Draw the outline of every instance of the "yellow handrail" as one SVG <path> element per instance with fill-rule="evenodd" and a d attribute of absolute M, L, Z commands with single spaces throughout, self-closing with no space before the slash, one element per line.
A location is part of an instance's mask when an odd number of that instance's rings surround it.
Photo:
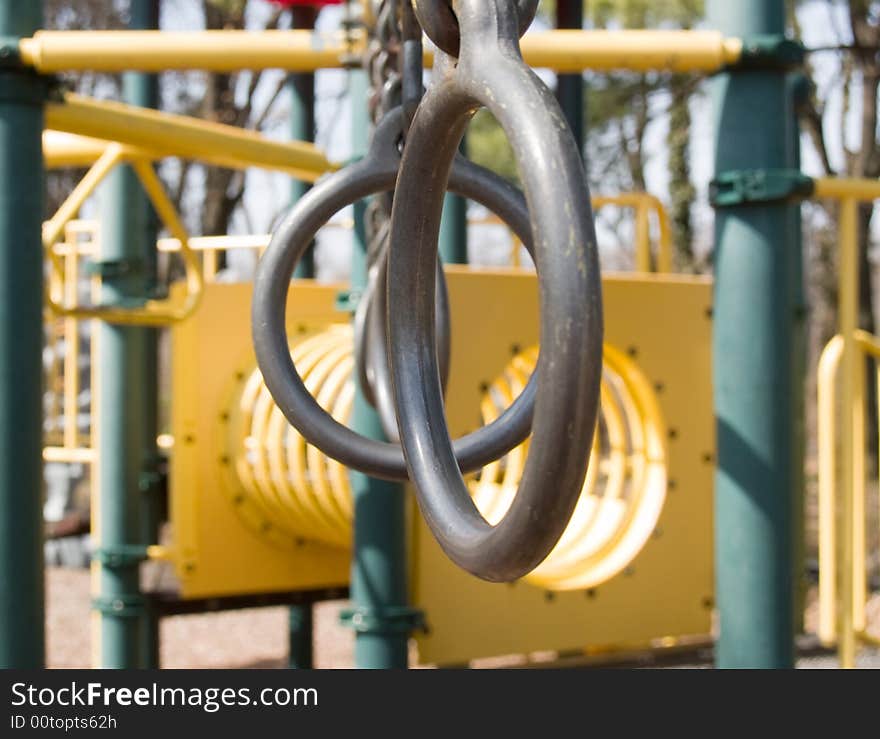
<path fill-rule="evenodd" d="M 190 32 L 149 31 L 41 31 L 19 42 L 21 61 L 42 73 L 91 70 L 107 72 L 133 70 L 149 72 L 192 69 L 226 72 L 239 70 L 278 68 L 294 72 L 346 67 L 354 56 L 363 50 L 363 32 L 329 33 L 302 31 L 246 31 L 218 30 Z M 715 72 L 726 65 L 736 63 L 742 56 L 743 42 L 715 31 L 673 30 L 554 30 L 526 34 L 521 41 L 523 57 L 528 64 L 561 72 L 625 69 L 636 71 L 663 70 L 685 72 Z M 429 66 L 434 62 L 431 50 L 426 47 L 425 62 Z"/>
<path fill-rule="evenodd" d="M 630 192 L 613 195 L 593 196 L 591 199 L 592 207 L 597 210 L 602 207 L 615 206 L 634 209 L 636 222 L 635 235 L 636 261 L 636 270 L 642 272 L 672 273 L 672 231 L 668 212 L 660 199 L 650 193 L 640 192 Z M 653 212 L 656 219 L 658 230 L 656 263 L 652 268 L 650 217 Z M 518 238 L 511 233 L 512 243 L 510 257 L 511 266 L 521 267 L 520 252 L 522 245 Z M 476 224 L 507 225 L 493 213 L 483 218 L 471 220 L 470 223 Z"/>
<path fill-rule="evenodd" d="M 859 329 L 858 207 L 860 202 L 870 202 L 880 197 L 880 181 L 826 178 L 815 180 L 814 195 L 819 198 L 832 198 L 840 201 L 839 232 L 839 297 L 838 334 L 823 351 L 818 370 L 820 619 L 820 638 L 828 644 L 837 641 L 840 663 L 843 668 L 854 668 L 858 640 L 874 643 L 876 639 L 865 633 L 866 572 L 865 549 L 865 421 L 864 414 L 865 380 L 861 363 L 865 355 L 880 358 L 880 340 Z M 840 374 L 840 405 L 843 422 L 837 432 L 835 414 L 835 379 Z M 840 492 L 841 511 L 838 517 L 836 510 L 838 488 Z M 839 439 L 840 461 L 837 465 L 835 445 Z"/>
<path fill-rule="evenodd" d="M 87 307 L 76 304 L 76 295 L 65 295 L 63 287 L 65 280 L 61 279 L 61 295 L 53 288 L 59 283 L 51 278 L 47 286 L 46 301 L 52 312 L 62 316 L 99 319 L 112 323 L 130 325 L 164 325 L 183 320 L 195 310 L 201 298 L 203 283 L 198 259 L 188 245 L 189 236 L 150 162 L 120 144 L 115 143 L 108 146 L 51 219 L 44 223 L 42 235 L 44 249 L 49 259 L 51 268 L 56 275 L 65 275 L 64 266 L 54 248 L 68 222 L 76 216 L 85 201 L 114 167 L 126 161 L 130 164 L 160 219 L 181 245 L 180 253 L 185 266 L 186 294 L 180 303 L 173 300 L 149 301 L 139 308 L 123 308 L 108 306 Z"/>
<path fill-rule="evenodd" d="M 270 140 L 257 132 L 230 125 L 128 105 L 112 101 L 100 101 L 67 92 L 61 102 L 48 102 L 45 112 L 45 127 L 50 130 L 84 136 L 93 141 L 79 142 L 80 152 L 89 146 L 94 150 L 96 140 L 125 144 L 130 152 L 144 159 L 156 159 L 168 156 L 178 156 L 234 169 L 255 167 L 284 172 L 304 181 L 315 182 L 321 175 L 339 168 L 315 145 L 306 142 Z M 73 147 L 68 139 L 61 142 L 67 152 Z"/>
<path fill-rule="evenodd" d="M 652 272 L 651 248 L 649 216 L 652 212 L 656 219 L 658 230 L 656 265 L 656 272 L 663 273 L 672 272 L 672 231 L 668 212 L 661 200 L 652 194 L 644 192 L 631 192 L 608 196 L 594 196 L 591 203 L 595 209 L 608 206 L 630 207 L 636 210 L 636 270 L 643 272 Z"/>

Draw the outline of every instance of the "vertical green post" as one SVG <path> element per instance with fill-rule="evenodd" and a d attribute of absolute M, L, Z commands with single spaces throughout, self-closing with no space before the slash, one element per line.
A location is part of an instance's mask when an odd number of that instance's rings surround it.
<path fill-rule="evenodd" d="M 580 152 L 584 156 L 585 133 L 584 120 L 584 82 L 582 73 L 574 74 L 558 74 L 557 79 L 556 96 L 571 129 Z M 584 20 L 584 3 L 580 0 L 557 0 L 556 9 L 556 24 L 558 29 L 582 29 Z"/>
<path fill-rule="evenodd" d="M 468 260 L 467 201 L 465 198 L 448 192 L 445 196 L 438 245 L 441 260 L 445 264 L 466 264 Z M 460 149 L 462 154 L 466 156 L 466 139 L 463 139 Z"/>
<path fill-rule="evenodd" d="M 151 469 L 155 471 L 157 398 L 156 329 L 99 323 L 98 329 L 98 425 L 99 547 L 97 551 L 100 591 L 93 604 L 101 614 L 100 659 L 102 668 L 144 668 L 158 661 L 158 627 L 140 590 L 139 575 L 142 549 L 159 524 L 149 516 L 157 514 L 156 488 Z M 102 302 L 115 305 L 141 305 L 155 287 L 155 222 L 151 207 L 132 169 L 126 165 L 115 169 L 100 188 L 101 228 L 99 267 L 103 277 Z M 126 73 L 123 77 L 123 99 L 138 105 L 156 105 L 155 81 L 142 74 Z M 131 0 L 130 28 L 150 28 L 158 25 L 158 3 L 154 0 Z"/>
<path fill-rule="evenodd" d="M 796 407 L 794 381 L 797 311 L 794 281 L 799 273 L 800 247 L 791 231 L 792 206 L 778 200 L 746 203 L 716 210 L 714 329 L 714 390 L 718 445 L 715 516 L 716 595 L 721 625 L 715 661 L 722 668 L 788 668 L 794 665 L 793 561 Z M 714 81 L 713 100 L 716 129 L 715 152 L 716 173 L 748 169 L 785 169 L 790 165 L 791 103 L 783 65 L 766 64 L 763 68 L 732 67 Z M 733 37 L 783 36 L 785 28 L 784 0 L 708 0 L 710 25 Z"/>
<path fill-rule="evenodd" d="M 354 506 L 354 546 L 351 577 L 351 598 L 354 606 L 343 617 L 345 622 L 356 630 L 355 661 L 356 667 L 374 669 L 405 668 L 408 662 L 408 641 L 411 613 L 407 607 L 406 537 L 405 524 L 406 513 L 404 487 L 399 484 L 380 480 L 352 471 L 350 475 Z M 351 93 L 353 125 L 353 152 L 355 156 L 364 154 L 367 146 L 366 132 L 369 128 L 366 103 L 368 82 L 364 72 L 351 72 Z M 355 291 L 366 283 L 366 238 L 364 226 L 364 203 L 355 205 L 355 240 L 352 253 L 352 286 Z M 384 437 L 378 416 L 357 388 L 353 413 L 353 428 L 359 432 L 380 439 Z"/>
<path fill-rule="evenodd" d="M 44 666 L 44 604 L 42 532 L 42 361 L 43 259 L 40 233 L 43 214 L 43 166 L 41 142 L 45 82 L 29 71 L 11 66 L 0 68 L 0 194 L 0 388 L 0 668 L 40 668 Z M 0 0 L 0 61 L 14 58 L 18 37 L 30 37 L 42 24 L 42 3 L 29 0 Z"/>
<path fill-rule="evenodd" d="M 789 228 L 793 241 L 792 281 L 794 320 L 794 346 L 792 368 L 792 382 L 794 435 L 792 454 L 793 493 L 792 497 L 793 565 L 793 621 L 795 634 L 804 632 L 804 609 L 807 588 L 805 543 L 806 521 L 806 489 L 805 466 L 806 432 L 806 375 L 808 359 L 808 333 L 807 318 L 808 310 L 804 270 L 802 213 L 799 207 L 791 207 L 788 214 L 791 221 Z M 787 75 L 787 91 L 790 104 L 787 156 L 789 168 L 793 171 L 801 171 L 801 135 L 798 111 L 809 101 L 810 83 L 802 71 Z"/>
<path fill-rule="evenodd" d="M 142 426 L 143 430 L 143 459 L 139 487 L 142 493 L 144 541 L 148 543 L 158 542 L 160 528 L 165 512 L 162 481 L 160 471 L 161 457 L 156 441 L 159 431 L 159 329 L 143 328 L 141 332 L 144 346 Z M 158 234 L 158 219 L 146 195 L 139 188 L 133 195 L 132 210 L 137 220 L 133 223 L 129 238 L 133 241 L 132 252 L 137 248 L 144 261 L 145 294 L 149 295 L 159 291 L 156 241 Z M 143 107 L 159 108 L 158 75 L 127 72 L 123 77 L 123 94 L 126 102 Z M 158 30 L 160 0 L 131 0 L 129 26 L 133 30 Z M 152 609 L 147 609 L 143 633 L 145 667 L 155 669 L 160 667 L 159 618 Z"/>
<path fill-rule="evenodd" d="M 287 86 L 290 97 L 290 135 L 295 140 L 313 142 L 315 137 L 315 75 L 311 73 L 294 73 L 289 76 Z M 313 30 L 319 9 L 308 6 L 296 6 L 291 8 L 292 27 L 301 30 Z M 315 274 L 314 249 L 310 248 L 300 261 L 294 274 L 294 278 L 313 278 Z M 310 188 L 310 184 L 297 180 L 291 180 L 291 202 L 297 202 Z"/>
<path fill-rule="evenodd" d="M 296 73 L 289 76 L 287 86 L 290 98 L 290 135 L 295 140 L 314 142 L 315 136 L 315 76 L 311 73 Z M 308 669 L 313 667 L 313 609 L 310 604 L 290 606 L 288 616 L 288 667 L 294 669 Z M 292 28 L 304 30 L 313 30 L 317 16 L 318 9 L 308 6 L 291 7 Z M 295 278 L 315 278 L 314 247 L 306 252 L 293 274 Z M 295 204 L 308 190 L 310 185 L 298 180 L 291 180 L 291 201 Z"/>

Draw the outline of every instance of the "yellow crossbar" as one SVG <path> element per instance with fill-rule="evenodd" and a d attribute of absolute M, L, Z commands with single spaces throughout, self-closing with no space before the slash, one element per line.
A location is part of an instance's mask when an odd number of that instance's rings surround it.
<path fill-rule="evenodd" d="M 19 47 L 23 62 L 42 73 L 86 70 L 110 72 L 132 70 L 155 72 L 170 70 L 199 69 L 221 72 L 249 69 L 277 68 L 292 71 L 314 71 L 321 69 L 345 67 L 363 51 L 364 34 L 323 33 L 300 30 L 282 31 L 221 31 L 188 32 L 150 31 L 39 31 L 31 38 L 21 39 Z M 714 31 L 650 30 L 553 30 L 526 34 L 521 41 L 523 56 L 530 65 L 565 72 L 620 69 L 712 72 L 740 60 L 743 42 Z M 426 49 L 426 64 L 432 64 L 432 53 Z"/>

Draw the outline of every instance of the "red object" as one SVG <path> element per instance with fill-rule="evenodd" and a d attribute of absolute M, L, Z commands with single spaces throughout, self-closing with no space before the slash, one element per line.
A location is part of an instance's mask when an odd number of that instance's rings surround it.
<path fill-rule="evenodd" d="M 288 7 L 291 6 L 306 6 L 321 7 L 331 5 L 343 4 L 344 0 L 268 0 L 275 4 Z"/>

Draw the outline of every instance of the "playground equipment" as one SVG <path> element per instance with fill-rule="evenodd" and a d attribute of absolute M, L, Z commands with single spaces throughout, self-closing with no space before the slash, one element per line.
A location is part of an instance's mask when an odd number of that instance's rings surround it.
<path fill-rule="evenodd" d="M 858 642 L 879 646 L 880 640 L 866 631 L 865 608 L 867 599 L 865 453 L 865 359 L 880 357 L 880 345 L 877 338 L 858 328 L 858 288 L 859 282 L 857 212 L 859 203 L 880 200 L 880 183 L 861 180 L 818 180 L 815 184 L 815 196 L 835 199 L 840 202 L 839 240 L 839 303 L 838 333 L 823 350 L 818 369 L 820 617 L 819 636 L 827 644 L 837 644 L 841 666 L 854 668 Z M 837 399 L 837 382 L 842 390 Z"/>
<path fill-rule="evenodd" d="M 39 6 L 1 2 L 0 28 L 6 36 L 0 153 L 22 177 L 0 187 L 0 279 L 7 302 L 0 327 L 0 354 L 9 367 L 0 386 L 0 560 L 2 567 L 2 664 L 36 666 L 42 663 L 42 601 L 39 549 L 39 361 L 41 260 L 21 243 L 38 244 L 40 133 L 46 123 L 45 162 L 91 164 L 90 175 L 45 232 L 51 304 L 72 332 L 86 315 L 101 319 L 94 447 L 69 427 L 67 399 L 63 438 L 44 451 L 45 458 L 89 460 L 97 468 L 95 606 L 101 629 L 101 665 L 155 665 L 156 618 L 217 603 L 296 603 L 290 633 L 307 655 L 309 603 L 351 590 L 358 665 L 403 666 L 408 634 L 418 628 L 420 658 L 443 665 L 508 652 L 568 651 L 708 633 L 713 605 L 719 611 L 718 663 L 723 666 L 790 666 L 793 656 L 798 475 L 798 286 L 797 198 L 846 190 L 848 224 L 860 184 L 811 182 L 797 171 L 796 133 L 787 76 L 803 51 L 785 37 L 781 1 L 709 2 L 709 17 L 723 32 L 547 32 L 522 39 L 525 61 L 565 72 L 614 68 L 717 72 L 716 284 L 674 275 L 605 276 L 602 287 L 606 323 L 604 347 L 598 327 L 599 297 L 587 204 L 574 148 L 557 124 L 564 117 L 518 59 L 499 56 L 488 27 L 514 49 L 519 35 L 512 2 L 454 0 L 463 40 L 458 51 L 443 2 L 420 4 L 419 14 L 442 50 L 425 54 L 411 16 L 401 29 L 403 111 L 380 122 L 406 134 L 402 161 L 381 136 L 363 161 L 324 180 L 299 204 L 269 250 L 257 286 L 215 284 L 210 258 L 196 270 L 197 247 L 168 210 L 149 163 L 165 155 L 189 156 L 223 166 L 269 166 L 310 181 L 337 168 L 309 144 L 287 144 L 135 107 L 47 93 L 47 74 L 63 70 L 239 69 L 275 66 L 298 72 L 351 65 L 374 42 L 373 31 L 349 30 L 332 39 L 304 30 L 273 34 L 39 33 Z M 398 182 L 389 255 L 390 363 L 403 448 L 380 444 L 383 424 L 364 398 L 339 287 L 296 281 L 285 300 L 295 261 L 334 208 Z M 511 134 L 524 173 L 535 233 L 524 223 L 523 202 L 464 163 L 453 166 L 451 182 L 468 196 L 490 198 L 527 244 L 536 233 L 576 247 L 567 253 L 533 238 L 540 274 L 447 268 L 452 341 L 445 423 L 434 336 L 434 292 L 440 203 L 464 118 L 479 100 L 488 104 Z M 171 322 L 174 364 L 170 541 L 158 547 L 155 514 L 155 375 L 142 371 L 155 347 L 155 326 Z M 167 303 L 150 304 L 153 245 L 134 173 L 141 177 L 188 266 L 188 286 L 172 285 Z M 102 176 L 109 175 L 115 203 L 105 210 L 99 237 L 86 248 L 73 216 Z M 180 590 L 173 604 L 140 592 L 137 567 L 144 558 L 168 559 L 179 576 Z M 857 573 L 843 561 L 841 636 L 845 650 L 859 628 Z M 398 479 L 411 472 L 429 520 L 408 513 L 400 485 L 347 471 L 318 448 L 362 470 Z M 89 310 L 75 291 L 77 262 L 89 249 L 101 266 Z M 852 320 L 842 327 L 843 377 L 852 377 L 860 339 Z M 434 81 L 417 115 L 416 69 L 421 61 L 435 65 Z M 844 509 L 858 513 L 855 460 L 843 475 Z M 536 526 L 522 502 L 545 506 L 549 478 L 558 506 Z M 252 299 L 263 378 L 244 341 Z M 126 97 L 137 106 L 151 105 L 141 76 L 126 79 Z M 434 537 L 460 565 L 490 580 L 527 576 L 513 585 L 487 584 L 452 566 Z M 290 396 L 291 351 L 310 395 Z M 709 336 L 714 343 L 715 447 L 710 408 Z M 472 434 L 479 413 L 487 426 L 464 445 L 451 446 L 448 434 Z M 341 442 L 345 417 L 372 440 Z M 713 598 L 710 478 L 716 470 Z M 844 515 L 841 539 L 859 549 L 852 515 Z M 136 2 L 134 27 L 154 26 L 144 3 Z M 637 215 L 638 242 L 648 243 L 644 203 Z M 142 534 L 137 490 L 145 492 L 147 535 Z M 355 281 L 365 282 L 364 256 L 355 251 Z M 532 400 L 538 417 L 524 461 Z M 843 408 L 854 408 L 858 385 L 844 395 Z M 554 157 L 535 155 L 534 141 L 550 146 Z M 542 165 L 553 159 L 559 179 L 552 182 Z M 494 97 L 474 85 L 485 74 Z M 667 328 L 643 320 L 663 312 Z M 76 389 L 65 371 L 65 399 Z M 545 317 L 537 326 L 539 286 Z M 568 97 L 567 117 L 582 115 Z M 640 246 L 639 269 L 652 263 Z M 144 270 L 112 269 L 141 261 Z M 844 423 L 844 442 L 859 430 Z M 154 388 L 132 398 L 130 388 Z"/>

